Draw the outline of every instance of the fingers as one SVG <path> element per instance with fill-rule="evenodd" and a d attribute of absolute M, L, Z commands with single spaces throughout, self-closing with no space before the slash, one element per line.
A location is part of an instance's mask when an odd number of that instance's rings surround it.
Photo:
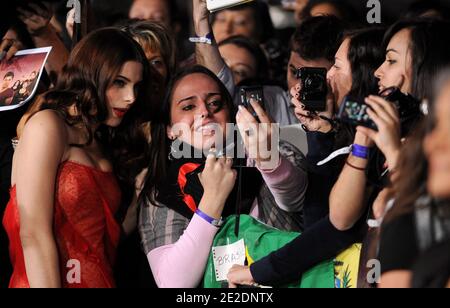
<path fill-rule="evenodd" d="M 19 49 L 16 41 L 11 39 L 4 39 L 1 44 L 0 47 L 0 60 L 2 60 L 5 58 L 9 61 L 15 54 Z"/>
<path fill-rule="evenodd" d="M 297 98 L 298 100 L 299 96 L 299 92 L 301 91 L 301 83 L 297 83 L 295 86 L 290 89 L 290 93 L 293 98 Z"/>
<path fill-rule="evenodd" d="M 254 124 L 258 124 L 257 120 L 253 117 L 247 109 L 241 105 L 240 104 L 238 113 L 236 117 L 237 122 L 239 123 L 239 122 L 248 124 L 252 123 Z"/>
<path fill-rule="evenodd" d="M 251 98 L 250 103 L 255 111 L 261 123 L 267 123 L 267 124 L 271 123 L 271 121 L 262 107 L 260 103 L 253 99 L 252 100 Z M 263 103 L 262 101 L 261 103 Z"/>
<path fill-rule="evenodd" d="M 360 126 L 358 126 L 357 129 L 357 131 L 363 134 L 373 140 L 375 140 L 377 133 L 377 132 L 373 130 L 366 127 Z"/>
<path fill-rule="evenodd" d="M 377 114 L 379 116 L 383 118 L 388 119 L 392 122 L 399 122 L 399 118 L 398 113 L 393 104 L 387 101 L 380 97 L 374 96 L 369 96 L 365 101 Z"/>

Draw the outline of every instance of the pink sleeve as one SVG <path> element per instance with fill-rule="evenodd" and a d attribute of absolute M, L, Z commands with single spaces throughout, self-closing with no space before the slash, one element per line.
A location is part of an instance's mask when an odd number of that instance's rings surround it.
<path fill-rule="evenodd" d="M 149 252 L 147 256 L 149 263 L 157 285 L 161 288 L 196 288 L 200 283 L 203 277 L 207 262 L 212 248 L 213 240 L 219 228 L 213 226 L 197 215 L 194 215 L 184 233 L 176 243 L 169 245 L 159 247 Z"/>
<path fill-rule="evenodd" d="M 264 180 L 273 195 L 278 206 L 283 210 L 289 212 L 297 212 L 302 209 L 308 183 L 307 173 L 303 170 L 294 166 L 287 158 L 280 156 L 280 164 L 273 170 L 260 170 Z"/>

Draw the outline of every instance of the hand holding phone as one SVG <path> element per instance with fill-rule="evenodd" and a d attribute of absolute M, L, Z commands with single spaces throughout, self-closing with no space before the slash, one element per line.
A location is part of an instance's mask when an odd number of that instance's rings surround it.
<path fill-rule="evenodd" d="M 249 87 L 242 87 L 240 90 L 240 105 L 244 106 L 252 115 L 256 119 L 260 122 L 257 114 L 253 107 L 252 108 L 251 102 L 252 100 L 257 103 L 265 110 L 264 103 L 264 96 L 263 87 L 261 86 L 251 86 Z"/>

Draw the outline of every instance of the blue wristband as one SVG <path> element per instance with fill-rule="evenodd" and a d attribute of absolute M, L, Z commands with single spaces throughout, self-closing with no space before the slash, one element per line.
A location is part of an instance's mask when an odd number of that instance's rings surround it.
<path fill-rule="evenodd" d="M 197 209 L 195 213 L 200 217 L 206 221 L 210 224 L 216 227 L 220 227 L 223 225 L 223 221 L 221 217 L 219 220 L 218 220 L 211 217 L 203 212 L 199 209 Z"/>
<path fill-rule="evenodd" d="M 352 155 L 356 157 L 364 159 L 368 159 L 369 157 L 370 152 L 370 148 L 363 146 L 355 144 L 353 144 L 352 147 Z"/>

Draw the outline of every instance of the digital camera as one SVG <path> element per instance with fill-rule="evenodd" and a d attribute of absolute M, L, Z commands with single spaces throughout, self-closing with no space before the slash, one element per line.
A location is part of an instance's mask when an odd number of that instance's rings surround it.
<path fill-rule="evenodd" d="M 326 101 L 328 92 L 327 79 L 326 80 L 327 72 L 327 68 L 314 68 L 304 67 L 297 70 L 296 77 L 300 80 L 301 84 L 301 88 L 299 100 L 305 105 L 305 109 L 309 111 L 316 112 L 320 112 L 325 111 L 327 106 Z"/>
<path fill-rule="evenodd" d="M 421 102 L 412 96 L 411 95 L 402 93 L 399 88 L 394 87 L 386 89 L 379 94 L 379 96 L 390 102 L 394 105 L 398 112 L 401 125 L 401 129 L 402 137 L 408 135 L 416 120 L 420 118 L 422 114 L 421 109 Z M 344 100 L 340 107 L 337 117 L 338 120 L 357 126 L 361 125 L 372 129 L 377 130 L 376 124 L 372 121 L 366 111 L 371 107 L 366 104 L 347 96 Z"/>
<path fill-rule="evenodd" d="M 215 12 L 232 7 L 240 5 L 246 3 L 254 1 L 255 0 L 207 0 L 207 9 L 211 12 Z"/>

